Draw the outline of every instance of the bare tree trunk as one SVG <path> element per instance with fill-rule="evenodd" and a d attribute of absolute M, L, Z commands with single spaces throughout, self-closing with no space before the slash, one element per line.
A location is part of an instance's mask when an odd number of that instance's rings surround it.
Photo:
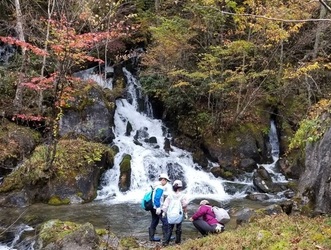
<path fill-rule="evenodd" d="M 16 91 L 15 96 L 15 98 L 13 102 L 14 107 L 16 112 L 19 112 L 22 108 L 22 96 L 23 88 L 22 83 L 24 79 L 24 73 L 26 61 L 26 50 L 23 46 L 22 49 L 22 61 L 20 73 L 18 79 Z M 22 15 L 20 2 L 19 0 L 15 0 L 16 21 L 16 31 L 18 35 L 19 40 L 25 42 L 23 24 L 23 19 Z"/>
<path fill-rule="evenodd" d="M 317 57 L 319 50 L 321 36 L 323 32 L 323 26 L 325 26 L 325 22 L 318 22 L 316 31 L 314 47 L 313 54 L 312 56 L 314 60 Z M 321 4 L 320 11 L 320 17 L 318 18 L 322 19 L 326 16 L 327 12 L 327 9 L 324 4 Z"/>
<path fill-rule="evenodd" d="M 161 0 L 155 0 L 155 11 L 158 12 L 160 7 L 160 4 Z"/>
<path fill-rule="evenodd" d="M 48 0 L 48 4 L 47 13 L 48 14 L 47 19 L 47 24 L 45 42 L 44 47 L 44 51 L 46 52 L 48 51 L 48 47 L 50 32 L 50 23 L 54 10 L 55 0 Z M 42 88 L 39 92 L 38 109 L 39 113 L 42 113 L 43 92 Z M 45 73 L 46 63 L 47 56 L 48 55 L 44 54 L 42 63 L 41 72 L 41 76 L 43 77 Z"/>
<path fill-rule="evenodd" d="M 285 40 L 281 39 L 280 44 L 280 50 L 279 65 L 277 81 L 279 83 L 281 82 L 283 71 L 284 54 L 284 41 Z M 282 21 L 281 26 L 282 31 L 284 27 L 284 23 Z"/>

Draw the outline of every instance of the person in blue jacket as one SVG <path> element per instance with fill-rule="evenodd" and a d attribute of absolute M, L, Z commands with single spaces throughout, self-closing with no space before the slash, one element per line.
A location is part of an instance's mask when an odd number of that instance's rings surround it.
<path fill-rule="evenodd" d="M 150 241 L 160 241 L 160 238 L 154 236 L 155 234 L 156 228 L 160 220 L 162 221 L 163 242 L 167 241 L 166 240 L 168 225 L 167 219 L 162 217 L 162 212 L 161 208 L 165 199 L 165 185 L 170 181 L 168 175 L 163 173 L 159 175 L 159 182 L 154 189 L 153 196 L 153 208 L 151 211 L 152 220 L 149 229 L 149 237 Z"/>

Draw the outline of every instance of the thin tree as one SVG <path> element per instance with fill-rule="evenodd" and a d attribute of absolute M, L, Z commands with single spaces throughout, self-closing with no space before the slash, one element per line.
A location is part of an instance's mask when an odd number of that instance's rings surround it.
<path fill-rule="evenodd" d="M 17 112 L 21 111 L 22 107 L 22 94 L 23 90 L 22 81 L 23 83 L 25 77 L 26 55 L 26 48 L 22 46 L 22 55 L 21 68 L 19 72 L 19 75 L 16 90 L 15 96 L 13 104 L 16 112 Z M 24 28 L 23 23 L 24 21 L 21 9 L 21 5 L 19 0 L 15 0 L 16 24 L 16 30 L 18 37 L 21 42 L 25 42 Z"/>

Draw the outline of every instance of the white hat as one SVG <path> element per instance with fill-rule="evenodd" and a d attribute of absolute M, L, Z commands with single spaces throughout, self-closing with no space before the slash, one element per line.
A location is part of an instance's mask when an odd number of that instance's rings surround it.
<path fill-rule="evenodd" d="M 180 180 L 176 180 L 173 182 L 173 186 L 177 185 L 177 187 L 183 187 L 182 181 Z"/>
<path fill-rule="evenodd" d="M 164 173 L 163 173 L 159 175 L 159 180 L 163 179 L 167 179 L 165 180 L 170 181 L 168 175 Z"/>
<path fill-rule="evenodd" d="M 207 200 L 202 200 L 200 203 L 200 205 L 205 205 L 209 204 L 209 201 Z"/>

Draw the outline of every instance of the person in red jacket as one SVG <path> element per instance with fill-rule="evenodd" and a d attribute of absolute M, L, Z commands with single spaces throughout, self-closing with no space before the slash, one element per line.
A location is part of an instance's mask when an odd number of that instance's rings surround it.
<path fill-rule="evenodd" d="M 198 210 L 193 215 L 189 220 L 192 222 L 195 227 L 203 236 L 207 236 L 209 232 L 210 233 L 216 233 L 223 232 L 224 230 L 224 226 L 218 223 L 218 221 L 216 220 L 214 212 L 212 211 L 212 207 L 209 202 L 208 200 L 203 200 L 200 202 L 200 206 Z"/>

